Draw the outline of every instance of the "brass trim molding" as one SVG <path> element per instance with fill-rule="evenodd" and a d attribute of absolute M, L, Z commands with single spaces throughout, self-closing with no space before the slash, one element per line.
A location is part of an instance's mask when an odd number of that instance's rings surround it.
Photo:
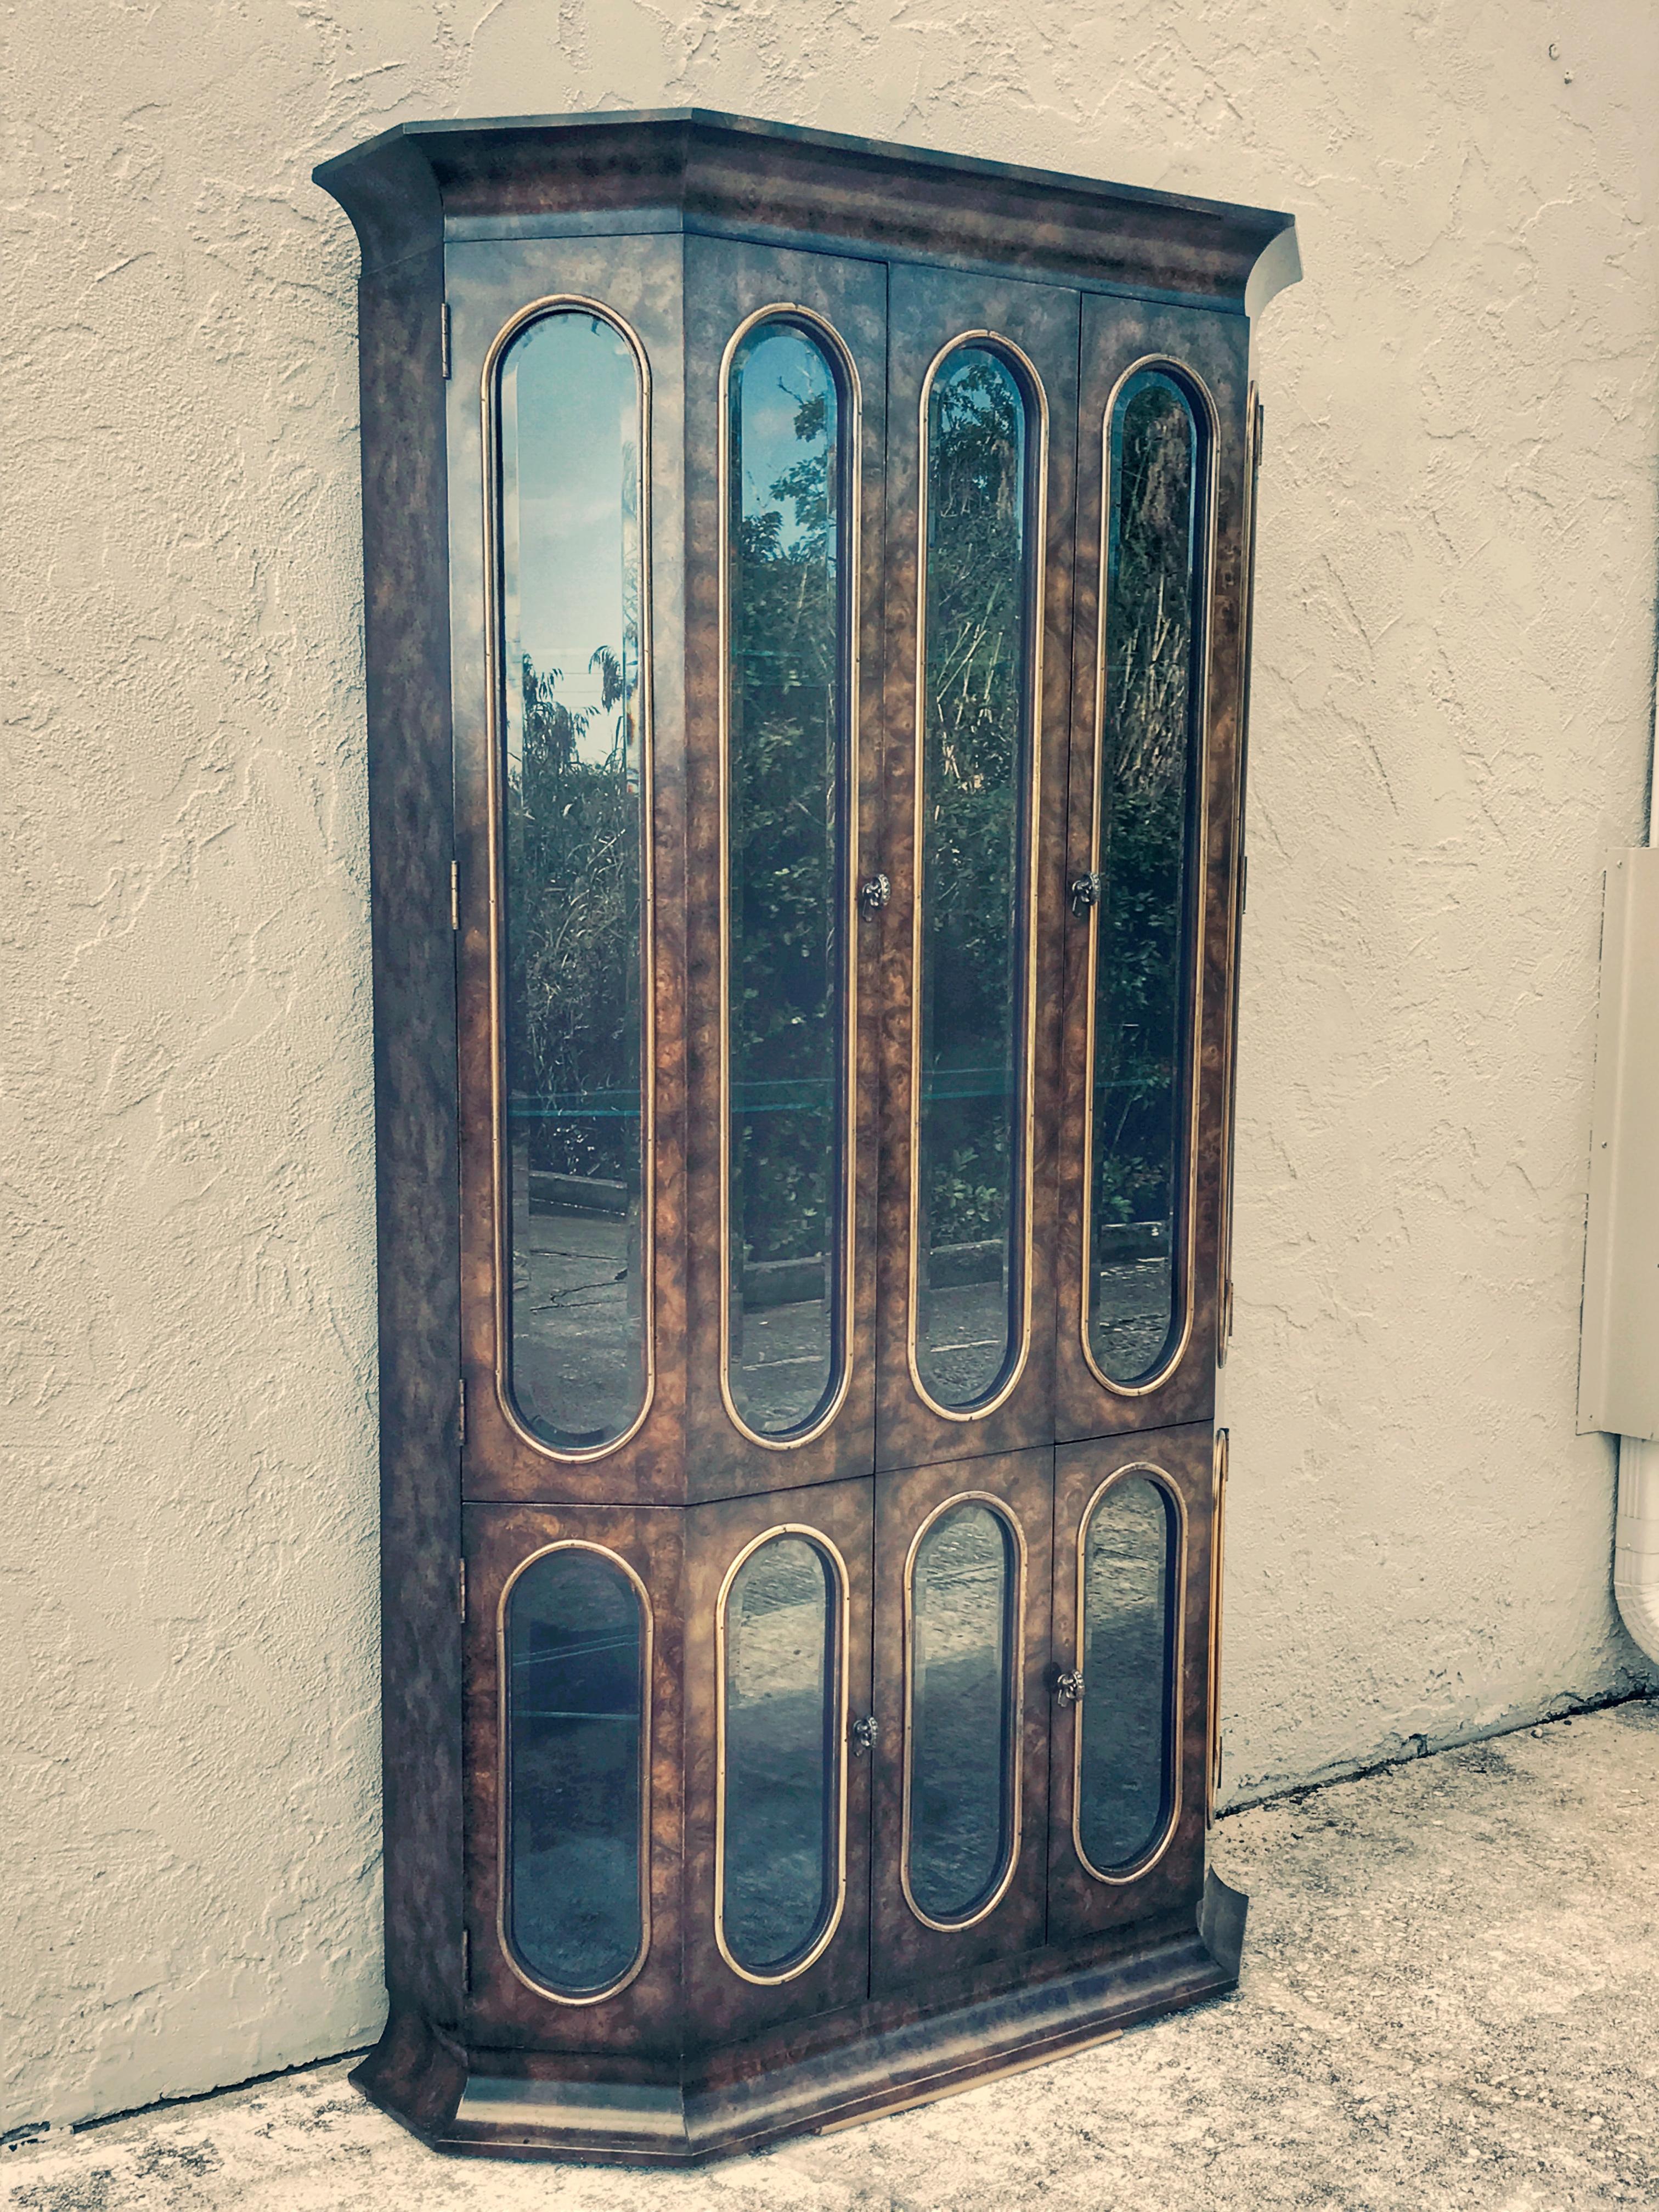
<path fill-rule="evenodd" d="M 786 1523 L 769 1528 L 744 1546 L 732 1559 L 720 1586 L 715 1616 L 716 1704 L 715 1845 L 714 1878 L 714 1932 L 716 1947 L 726 1966 L 743 1980 L 757 1986 L 778 1986 L 803 1974 L 822 1956 L 838 1929 L 844 1911 L 848 1883 L 848 1737 L 850 1669 L 850 1583 L 845 1560 L 831 1538 L 805 1524 Z M 769 1542 L 794 1535 L 810 1542 L 833 1568 L 839 1594 L 835 1621 L 836 1685 L 835 1710 L 836 1871 L 833 1902 L 807 1948 L 776 1972 L 763 1972 L 741 1966 L 726 1943 L 724 1923 L 726 1815 L 726 1770 L 727 1612 L 730 1593 L 743 1565 Z"/>
<path fill-rule="evenodd" d="M 527 1447 L 558 1462 L 591 1462 L 618 1450 L 637 1435 L 649 1413 L 655 1391 L 655 1052 L 654 744 L 652 619 L 651 418 L 652 387 L 648 359 L 639 336 L 617 312 L 581 294 L 553 294 L 523 307 L 502 325 L 486 353 L 481 376 L 484 547 L 483 563 L 489 860 L 488 915 L 492 1099 L 491 1152 L 494 1261 L 495 1376 L 498 1404 L 509 1427 Z M 518 1414 L 512 1390 L 509 1349 L 510 1197 L 503 1171 L 505 1091 L 502 1009 L 503 799 L 501 705 L 505 673 L 501 656 L 499 369 L 509 345 L 532 322 L 562 313 L 590 315 L 613 329 L 627 345 L 636 366 L 640 416 L 637 485 L 640 550 L 641 1006 L 641 1307 L 645 1374 L 641 1404 L 632 1421 L 616 1437 L 593 1447 L 558 1447 L 537 1434 Z"/>
<path fill-rule="evenodd" d="M 1045 387 L 1031 358 L 1015 342 L 989 330 L 969 330 L 952 337 L 931 361 L 921 387 L 917 493 L 916 662 L 912 843 L 911 967 L 908 1016 L 909 1074 L 909 1241 L 906 1328 L 907 1358 L 913 1385 L 925 1406 L 940 1419 L 963 1423 L 984 1418 L 1002 1406 L 1017 1387 L 1029 1359 L 1031 1334 L 1032 1190 L 1035 1146 L 1038 868 L 1046 595 L 1049 412 Z M 966 1407 L 946 1407 L 928 1390 L 921 1374 L 917 1346 L 920 1239 L 919 1138 L 921 1085 L 921 988 L 924 922 L 929 425 L 931 397 L 939 370 L 953 354 L 969 348 L 988 352 L 1012 368 L 1029 413 L 1036 412 L 1036 453 L 1026 480 L 1032 544 L 1026 570 L 1030 630 L 1024 713 L 1029 775 L 1023 811 L 1024 933 L 1021 1024 L 1022 1151 L 1016 1194 L 1019 1224 L 1015 1240 L 1021 1274 L 1018 1334 L 990 1391 Z"/>
<path fill-rule="evenodd" d="M 1074 1668 L 1085 1680 L 1085 1697 L 1073 1706 L 1072 1841 L 1079 1864 L 1091 1878 L 1107 1886 L 1123 1887 L 1144 1876 L 1164 1853 L 1176 1832 L 1182 1804 L 1182 1702 L 1186 1632 L 1185 1582 L 1188 1539 L 1188 1514 L 1178 1486 L 1167 1472 L 1147 1460 L 1115 1468 L 1096 1489 L 1079 1519 L 1077 1540 Z M 1082 1843 L 1080 1811 L 1084 1713 L 1088 1697 L 1100 1694 L 1089 1678 L 1086 1660 L 1087 1622 L 1085 1583 L 1086 1547 L 1091 1522 L 1107 1493 L 1133 1476 L 1148 1479 L 1176 1508 L 1176 1537 L 1173 1558 L 1166 1559 L 1165 1611 L 1174 1615 L 1175 1629 L 1165 1692 L 1165 1762 L 1170 1804 L 1166 1819 L 1148 1846 L 1135 1860 L 1117 1869 L 1102 1869 L 1091 1860 Z"/>
<path fill-rule="evenodd" d="M 855 1296 L 860 946 L 858 904 L 861 714 L 860 649 L 863 406 L 861 385 L 852 351 L 828 319 L 798 303 L 774 302 L 744 317 L 729 337 L 722 355 L 718 385 L 718 590 L 719 932 L 720 1388 L 726 1414 L 740 1434 L 762 1449 L 781 1451 L 799 1448 L 823 1434 L 837 1417 L 850 1389 Z M 738 349 L 759 325 L 769 320 L 802 331 L 822 347 L 849 418 L 841 428 L 846 513 L 842 544 L 846 571 L 841 597 L 842 672 L 846 691 L 842 725 L 844 991 L 842 994 L 844 1146 L 839 1327 L 839 1376 L 808 1421 L 782 1434 L 766 1434 L 748 1424 L 736 1405 L 731 1381 L 731 927 L 730 908 L 731 374 Z"/>
<path fill-rule="evenodd" d="M 1004 1899 L 1017 1873 L 1022 1844 L 1024 1661 L 1027 1549 L 1019 1518 L 1006 1500 L 984 1490 L 954 1493 L 927 1514 L 915 1530 L 904 1562 L 902 1614 L 904 1729 L 899 1874 L 903 1899 L 916 1920 L 935 1931 L 954 1934 L 987 1919 Z M 913 1716 L 915 1678 L 914 1572 L 921 1543 L 929 1530 L 949 1512 L 967 1503 L 988 1506 L 1012 1534 L 1016 1554 L 1016 1589 L 1011 1626 L 1005 1615 L 1005 1663 L 1012 1670 L 1012 1697 L 1006 1744 L 1006 1806 L 1008 1825 L 1006 1863 L 994 1886 L 969 1914 L 947 1921 L 930 1915 L 917 1904 L 910 1885 L 914 1735 Z"/>
<path fill-rule="evenodd" d="M 1082 1259 L 1079 1334 L 1085 1364 L 1105 1389 L 1125 1400 L 1144 1398 L 1164 1386 L 1187 1353 L 1194 1325 L 1198 1165 L 1204 1007 L 1204 956 L 1208 876 L 1210 663 L 1214 635 L 1215 542 L 1220 419 L 1212 395 L 1196 372 L 1170 356 L 1148 354 L 1127 366 L 1112 386 L 1103 414 L 1101 522 L 1095 668 L 1091 871 L 1100 874 L 1101 793 L 1109 626 L 1111 501 L 1115 490 L 1111 464 L 1111 431 L 1117 406 L 1130 380 L 1148 370 L 1163 373 L 1179 386 L 1193 408 L 1194 429 L 1203 428 L 1201 526 L 1194 551 L 1200 568 L 1193 600 L 1203 629 L 1193 654 L 1198 695 L 1191 720 L 1196 744 L 1197 819 L 1190 851 L 1193 880 L 1188 889 L 1192 930 L 1187 977 L 1191 1000 L 1187 1065 L 1186 1165 L 1179 1325 L 1166 1338 L 1167 1353 L 1156 1370 L 1137 1382 L 1115 1382 L 1101 1368 L 1091 1340 L 1091 1272 L 1092 1262 L 1095 1049 L 1100 905 L 1091 911 L 1085 985 L 1085 1103 L 1082 1167 Z"/>
<path fill-rule="evenodd" d="M 627 1559 L 609 1547 L 586 1540 L 561 1539 L 540 1547 L 520 1561 L 504 1583 L 497 1606 L 495 1631 L 498 1686 L 496 1934 L 501 1952 L 514 1978 L 537 1995 L 563 2006 L 586 2007 L 609 2000 L 631 1984 L 644 1967 L 651 1945 L 652 1767 L 651 1764 L 654 1615 L 646 1583 Z M 565 1550 L 592 1553 L 621 1570 L 633 1587 L 641 1608 L 641 1736 L 640 1823 L 636 1857 L 639 1875 L 641 1937 L 638 1952 L 624 1972 L 603 1988 L 590 1993 L 564 1993 L 537 1979 L 518 1961 L 507 1930 L 507 1903 L 510 1889 L 509 1834 L 511 1814 L 510 1711 L 507 1644 L 507 1609 L 519 1578 L 542 1559 Z"/>

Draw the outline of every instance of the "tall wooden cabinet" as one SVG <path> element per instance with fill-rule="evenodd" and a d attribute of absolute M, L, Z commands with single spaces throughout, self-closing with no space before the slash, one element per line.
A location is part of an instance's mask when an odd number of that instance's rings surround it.
<path fill-rule="evenodd" d="M 1213 1409 L 1224 1325 L 1255 407 L 1249 315 L 1297 270 L 1288 217 L 692 112 L 401 127 L 318 170 L 358 230 L 375 1002 L 383 1469 L 387 2029 L 356 2079 L 433 2143 L 491 2154 L 683 2161 L 914 2100 L 1225 1988 L 1237 1975 L 1244 1903 L 1205 1871 L 1214 1740 L 1219 1480 Z"/>

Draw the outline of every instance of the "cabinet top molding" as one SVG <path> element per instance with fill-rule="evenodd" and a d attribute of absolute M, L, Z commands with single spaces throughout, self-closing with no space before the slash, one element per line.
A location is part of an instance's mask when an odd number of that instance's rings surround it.
<path fill-rule="evenodd" d="M 1254 313 L 1301 274 L 1291 215 L 691 108 L 401 125 L 319 165 L 313 178 L 340 203 L 357 231 L 365 276 L 446 241 L 611 230 L 681 230 L 738 235 L 778 243 L 811 242 L 1044 276 Z"/>

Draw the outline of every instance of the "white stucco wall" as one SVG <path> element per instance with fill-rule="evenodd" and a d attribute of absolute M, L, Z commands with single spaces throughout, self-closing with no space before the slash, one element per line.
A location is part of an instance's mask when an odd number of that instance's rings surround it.
<path fill-rule="evenodd" d="M 875 0 L 246 0 L 236 7 L 65 0 L 11 19 L 4 179 L 10 366 L 3 380 L 4 927 L 5 1637 L 7 1876 L 0 1913 L 0 2127 L 125 2108 L 363 2042 L 379 2027 L 371 1144 L 352 238 L 311 163 L 399 118 L 690 101 L 1294 210 L 1309 276 L 1261 331 L 1269 438 L 1262 501 L 1241 1122 L 1227 1689 L 1230 1786 L 1241 1794 L 1492 1726 L 1637 1680 L 1607 1601 L 1612 1455 L 1572 1429 L 1601 848 L 1641 837 L 1655 649 L 1656 281 L 1642 142 L 1659 94 L 1650 0 L 1583 5 L 1032 0 L 1023 9 Z"/>

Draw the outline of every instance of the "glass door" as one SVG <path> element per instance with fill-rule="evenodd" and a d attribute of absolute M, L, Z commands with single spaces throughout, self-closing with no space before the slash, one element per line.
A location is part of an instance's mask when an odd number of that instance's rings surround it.
<path fill-rule="evenodd" d="M 687 941 L 691 981 L 687 1105 L 693 1143 L 686 1201 L 691 1281 L 686 1339 L 689 1495 L 703 1498 L 869 1473 L 873 1456 L 871 1332 L 875 1168 L 874 1049 L 878 928 L 860 888 L 875 866 L 886 286 L 880 265 L 695 238 L 686 242 L 688 613 L 685 642 L 690 819 Z"/>
<path fill-rule="evenodd" d="M 877 1996 L 1040 1946 L 1044 1938 L 1048 1721 L 1049 1585 L 1052 1453 L 1040 1449 L 878 1478 L 876 1511 L 876 1753 L 872 1898 L 872 1992 Z"/>
<path fill-rule="evenodd" d="M 1212 1437 L 1208 1425 L 1061 1447 L 1055 1453 L 1054 1602 L 1054 1715 L 1049 1850 L 1050 1940 L 1067 1941 L 1177 1906 L 1201 1887 L 1206 1818 Z"/>
<path fill-rule="evenodd" d="M 1048 1435 L 1051 1364 L 1052 1142 L 1068 659 L 1073 423 L 1079 298 L 1070 290 L 895 265 L 890 280 L 886 837 L 894 901 L 884 928 L 878 1466 L 893 1469 L 1034 1443 Z"/>
<path fill-rule="evenodd" d="M 1055 1403 L 1057 1434 L 1070 1438 L 1208 1419 L 1214 1407 L 1224 1046 L 1231 1015 L 1231 896 L 1237 856 L 1237 731 L 1243 665 L 1237 588 L 1244 490 L 1245 331 L 1223 315 L 1091 298 L 1085 301 L 1079 427 L 1078 638 L 1069 804 Z"/>

